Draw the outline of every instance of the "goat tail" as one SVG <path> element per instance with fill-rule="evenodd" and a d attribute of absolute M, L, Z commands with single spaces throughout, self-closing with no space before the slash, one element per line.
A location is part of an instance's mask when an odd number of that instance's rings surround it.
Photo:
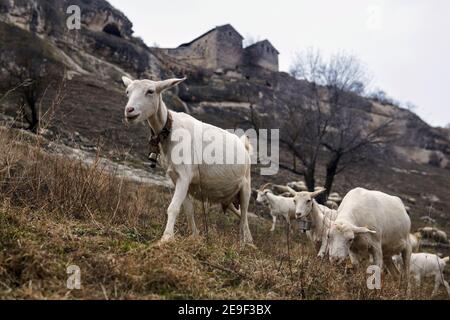
<path fill-rule="evenodd" d="M 441 260 L 445 263 L 448 263 L 450 259 L 450 257 L 448 256 L 444 258 Z"/>
<path fill-rule="evenodd" d="M 244 135 L 240 138 L 249 154 L 252 155 L 253 153 L 253 148 L 251 144 L 251 142 L 248 136 L 246 135 Z"/>

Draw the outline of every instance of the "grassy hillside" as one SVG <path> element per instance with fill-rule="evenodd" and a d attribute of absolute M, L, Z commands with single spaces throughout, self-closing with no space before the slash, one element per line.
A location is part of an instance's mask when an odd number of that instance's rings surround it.
<path fill-rule="evenodd" d="M 37 299 L 41 298 L 62 299 L 176 299 L 180 298 L 197 299 L 407 299 L 405 292 L 398 281 L 387 275 L 383 277 L 383 290 L 367 290 L 365 271 L 333 266 L 315 257 L 304 235 L 294 232 L 288 241 L 287 234 L 281 225 L 274 234 L 269 233 L 270 223 L 259 219 L 251 221 L 251 229 L 258 249 L 240 249 L 238 243 L 238 222 L 234 216 L 226 216 L 216 207 L 207 205 L 205 215 L 201 203 L 196 202 L 196 219 L 203 236 L 196 238 L 189 236 L 186 219 L 182 214 L 178 221 L 176 241 L 160 246 L 157 241 L 162 233 L 165 220 L 165 214 L 171 195 L 168 189 L 128 183 L 116 176 L 107 174 L 98 161 L 88 167 L 82 163 L 44 152 L 46 141 L 18 131 L 2 128 L 0 132 L 0 298 Z M 66 286 L 68 265 L 78 265 L 81 270 L 82 290 L 68 290 Z M 428 298 L 431 287 L 415 293 L 412 298 Z"/>

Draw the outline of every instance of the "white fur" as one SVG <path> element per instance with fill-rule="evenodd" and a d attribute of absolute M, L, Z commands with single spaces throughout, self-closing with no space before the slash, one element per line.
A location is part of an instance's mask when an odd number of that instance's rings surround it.
<path fill-rule="evenodd" d="M 258 191 L 257 197 L 256 201 L 269 207 L 272 218 L 272 224 L 271 231 L 273 232 L 275 229 L 277 219 L 280 215 L 284 218 L 290 229 L 291 224 L 291 220 L 295 220 L 295 207 L 293 199 L 287 197 L 274 195 L 270 189 L 263 189 Z"/>
<path fill-rule="evenodd" d="M 409 234 L 409 238 L 411 246 L 411 249 L 413 253 L 417 253 L 419 251 L 420 247 L 420 240 L 417 236 L 413 234 Z"/>
<path fill-rule="evenodd" d="M 450 289 L 449 284 L 445 281 L 443 273 L 447 262 L 449 261 L 449 257 L 447 257 L 442 259 L 437 256 L 438 255 L 426 253 L 415 253 L 411 255 L 410 271 L 412 276 L 411 279 L 414 279 L 417 285 L 420 286 L 421 284 L 422 278 L 430 277 L 434 277 L 435 286 L 432 295 L 435 295 L 438 291 L 440 285 L 444 285 L 450 298 Z"/>
<path fill-rule="evenodd" d="M 389 270 L 396 273 L 396 269 L 392 261 L 392 256 L 401 252 L 404 262 L 405 275 L 409 274 L 409 265 L 411 253 L 411 246 L 409 238 L 411 222 L 402 202 L 398 197 L 391 196 L 381 192 L 368 190 L 360 188 L 356 188 L 349 192 L 345 197 L 338 210 L 338 217 L 331 227 L 329 239 L 329 246 L 330 262 L 343 261 L 349 254 L 353 264 L 358 265 L 362 258 L 372 255 L 374 264 L 382 268 L 384 262 Z"/>
<path fill-rule="evenodd" d="M 421 236 L 422 237 L 428 239 L 434 240 L 435 242 L 444 243 L 448 243 L 448 239 L 447 234 L 443 231 L 433 227 L 423 227 L 425 228 L 421 228 L 418 230 Z"/>
<path fill-rule="evenodd" d="M 314 198 L 326 191 L 325 189 L 319 189 L 314 192 L 298 192 L 288 187 L 289 190 L 294 197 L 293 199 L 295 207 L 295 217 L 298 219 L 309 219 L 311 222 L 311 230 L 307 232 L 307 234 L 317 252 L 319 257 L 323 257 L 327 251 L 327 241 L 326 241 L 331 222 L 335 220 L 337 216 L 337 211 L 317 203 Z"/>
<path fill-rule="evenodd" d="M 327 200 L 325 204 L 327 207 L 333 210 L 337 210 L 339 206 L 336 202 L 331 200 Z"/>
<path fill-rule="evenodd" d="M 173 121 L 172 133 L 181 129 L 189 133 L 191 138 L 189 142 L 194 151 L 194 157 L 198 156 L 195 147 L 199 141 L 194 141 L 195 130 L 199 130 L 224 137 L 235 144 L 237 153 L 244 155 L 245 163 L 241 164 L 175 164 L 172 158 L 172 152 L 177 143 L 168 139 L 160 144 L 161 156 L 161 164 L 175 185 L 175 192 L 167 211 L 168 219 L 164 233 L 161 241 L 168 241 L 174 237 L 174 228 L 177 217 L 182 208 L 186 212 L 193 235 L 198 233 L 195 223 L 192 202 L 188 194 L 204 201 L 208 200 L 214 203 L 220 203 L 224 209 L 232 209 L 234 200 L 240 203 L 240 236 L 241 244 L 247 244 L 252 245 L 253 242 L 248 223 L 247 213 L 251 189 L 250 154 L 250 147 L 246 137 L 240 138 L 233 134 L 214 126 L 203 123 L 184 113 L 178 113 L 170 111 Z M 123 76 L 123 81 L 126 87 L 129 100 L 125 109 L 125 115 L 129 122 L 134 123 L 147 121 L 153 132 L 157 133 L 161 132 L 167 121 L 167 108 L 162 99 L 162 93 L 166 90 L 175 86 L 186 79 L 173 79 L 162 81 L 140 80 L 134 81 Z M 223 148 L 223 144 L 218 144 L 216 148 Z"/>

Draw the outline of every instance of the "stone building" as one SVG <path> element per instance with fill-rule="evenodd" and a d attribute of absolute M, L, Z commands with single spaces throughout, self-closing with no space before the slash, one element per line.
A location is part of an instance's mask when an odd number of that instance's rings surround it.
<path fill-rule="evenodd" d="M 279 52 L 268 40 L 264 40 L 248 46 L 244 51 L 246 52 L 244 54 L 245 64 L 250 65 L 254 65 L 276 72 L 279 70 L 279 63 L 278 58 Z"/>
<path fill-rule="evenodd" d="M 178 48 L 170 49 L 162 49 L 165 53 L 181 62 L 204 68 L 217 70 L 218 69 L 237 69 L 241 66 L 258 66 L 273 71 L 278 71 L 278 57 L 279 53 L 268 40 L 261 41 L 243 49 L 243 37 L 229 24 L 221 26 L 217 27 L 209 31 L 188 43 L 182 44 Z"/>

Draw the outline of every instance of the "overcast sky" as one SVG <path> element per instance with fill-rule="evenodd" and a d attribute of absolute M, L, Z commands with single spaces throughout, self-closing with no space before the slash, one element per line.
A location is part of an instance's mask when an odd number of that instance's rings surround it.
<path fill-rule="evenodd" d="M 284 71 L 288 71 L 294 52 L 311 47 L 319 48 L 326 54 L 343 51 L 357 55 L 367 66 L 373 77 L 372 87 L 384 89 L 390 96 L 404 102 L 409 101 L 418 106 L 416 111 L 425 121 L 436 126 L 443 126 L 450 122 L 450 0 L 427 0 L 341 0 L 337 1 L 327 0 L 306 1 L 292 0 L 223 0 L 219 1 L 203 0 L 168 0 L 164 1 L 132 0 L 108 0 L 117 8 L 124 12 L 133 23 L 136 36 L 141 36 L 148 45 L 156 43 L 162 47 L 176 47 L 219 25 L 230 23 L 245 37 L 250 36 L 263 39 L 268 38 L 280 52 L 280 68 Z"/>

